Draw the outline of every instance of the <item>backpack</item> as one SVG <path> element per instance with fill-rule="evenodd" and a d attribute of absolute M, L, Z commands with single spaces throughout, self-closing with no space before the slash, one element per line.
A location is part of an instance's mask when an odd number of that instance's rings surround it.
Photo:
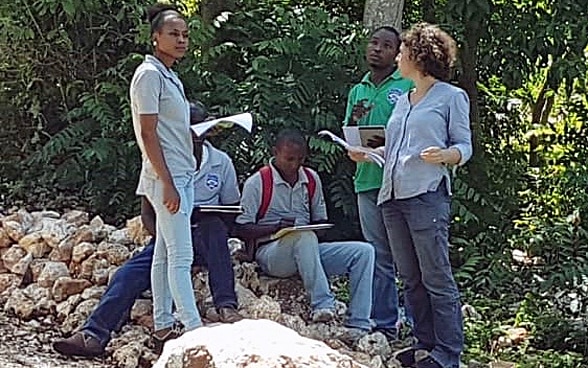
<path fill-rule="evenodd" d="M 269 207 L 273 193 L 273 178 L 271 168 L 270 166 L 264 166 L 259 171 L 261 177 L 262 187 L 262 193 L 261 204 L 256 215 L 256 221 L 258 221 L 265 216 Z M 236 253 L 236 257 L 239 261 L 246 262 L 251 262 L 255 260 L 255 255 L 258 245 L 255 239 L 242 239 L 246 242 L 244 248 Z M 307 187 L 309 203 L 309 208 L 312 215 L 312 199 L 316 192 L 316 180 L 310 170 L 306 167 L 302 167 L 308 181 Z"/>
<path fill-rule="evenodd" d="M 256 216 L 256 220 L 258 221 L 265 216 L 269 207 L 273 193 L 273 178 L 271 168 L 270 166 L 263 166 L 259 171 L 261 177 L 262 187 L 262 193 L 261 204 L 259 208 Z M 303 166 L 303 170 L 307 178 L 308 182 L 307 187 L 309 204 L 309 208 L 312 215 L 312 199 L 316 191 L 316 181 L 313 175 L 309 169 Z"/>

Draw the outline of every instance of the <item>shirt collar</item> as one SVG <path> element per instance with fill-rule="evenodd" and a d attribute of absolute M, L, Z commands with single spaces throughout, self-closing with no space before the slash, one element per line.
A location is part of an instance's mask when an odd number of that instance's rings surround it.
<path fill-rule="evenodd" d="M 204 140 L 203 145 L 203 154 L 205 150 L 207 154 L 207 163 L 211 166 L 217 166 L 222 164 L 222 161 L 221 156 L 219 152 L 210 142 Z"/>
<path fill-rule="evenodd" d="M 168 68 L 156 57 L 152 55 L 145 55 L 145 62 L 153 65 L 162 73 L 173 78 L 174 73 Z"/>
<path fill-rule="evenodd" d="M 402 75 L 401 77 L 398 67 L 392 74 L 391 74 L 384 79 L 380 84 L 381 85 L 382 85 L 392 79 L 393 80 L 398 80 L 402 79 Z M 370 80 L 371 72 L 367 72 L 364 76 L 361 81 L 362 84 L 367 84 L 375 87 L 375 84 Z"/>
<path fill-rule="evenodd" d="M 278 171 L 275 167 L 273 163 L 275 159 L 275 158 L 272 157 L 269 162 L 269 165 L 272 171 L 272 175 L 276 184 L 282 184 L 291 185 L 286 181 L 284 180 Z M 308 184 L 308 179 L 304 172 L 303 167 L 301 166 L 298 171 L 298 179 L 296 183 L 296 184 L 300 183 L 301 185 L 304 184 Z"/>

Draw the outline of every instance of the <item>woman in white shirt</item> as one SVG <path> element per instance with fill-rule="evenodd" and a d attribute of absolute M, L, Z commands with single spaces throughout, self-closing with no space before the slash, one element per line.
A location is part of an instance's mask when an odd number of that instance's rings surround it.
<path fill-rule="evenodd" d="M 137 68 L 131 82 L 130 91 L 133 122 L 136 137 L 143 158 L 138 192 L 145 194 L 154 208 L 156 215 L 156 241 L 151 273 L 154 315 L 154 339 L 157 351 L 161 349 L 164 342 L 181 334 L 172 313 L 172 305 L 176 306 L 180 321 L 186 330 L 192 330 L 202 325 L 195 301 L 190 273 L 193 255 L 191 242 L 190 219 L 193 202 L 193 179 L 195 171 L 195 162 L 189 124 L 189 105 L 181 82 L 171 68 L 176 61 L 185 55 L 188 45 L 188 28 L 185 19 L 174 7 L 167 4 L 159 4 L 147 11 L 151 26 L 154 55 L 146 55 L 144 62 Z"/>

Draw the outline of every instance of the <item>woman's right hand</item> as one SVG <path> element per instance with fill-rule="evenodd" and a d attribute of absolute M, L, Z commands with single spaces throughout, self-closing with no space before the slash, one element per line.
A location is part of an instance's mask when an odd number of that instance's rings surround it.
<path fill-rule="evenodd" d="M 350 147 L 348 150 L 348 155 L 351 160 L 355 162 L 366 162 L 370 161 L 369 157 L 368 156 L 365 151 L 366 150 L 361 150 L 358 148 Z"/>
<path fill-rule="evenodd" d="M 179 211 L 180 205 L 180 197 L 178 192 L 172 182 L 168 184 L 164 184 L 163 189 L 163 203 L 166 208 L 170 211 L 170 213 L 174 214 Z"/>

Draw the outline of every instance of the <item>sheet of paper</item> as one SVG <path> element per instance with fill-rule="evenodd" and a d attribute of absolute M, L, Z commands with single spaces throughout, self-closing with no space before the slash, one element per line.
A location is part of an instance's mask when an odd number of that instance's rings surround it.
<path fill-rule="evenodd" d="M 342 128 L 345 139 L 345 140 L 349 145 L 354 146 L 362 146 L 361 138 L 360 134 L 359 127 L 355 126 L 351 126 L 351 127 L 346 126 Z"/>
<path fill-rule="evenodd" d="M 385 126 L 353 126 L 349 127 L 345 126 L 347 127 L 343 127 L 343 132 L 346 142 L 353 146 L 360 146 L 365 148 L 369 148 L 368 144 L 369 140 L 375 137 L 379 137 L 383 141 L 385 137 Z"/>
<path fill-rule="evenodd" d="M 296 231 L 300 231 L 319 230 L 328 229 L 334 226 L 334 224 L 314 224 L 310 225 L 302 225 L 285 228 L 280 230 L 276 233 L 271 236 L 271 239 L 277 239 L 282 237 L 292 232 Z"/>
<path fill-rule="evenodd" d="M 233 206 L 225 205 L 201 205 L 203 206 L 198 206 L 197 209 L 202 213 L 234 213 L 239 214 L 243 212 L 243 210 L 241 206 L 237 205 L 231 205 Z"/>
<path fill-rule="evenodd" d="M 316 133 L 323 136 L 327 136 L 332 139 L 336 143 L 342 145 L 345 149 L 353 151 L 361 152 L 367 155 L 370 160 L 371 161 L 381 167 L 383 167 L 385 162 L 384 158 L 378 154 L 371 151 L 371 149 L 362 147 L 361 145 L 352 145 L 331 132 L 327 130 L 323 130 Z"/>
<path fill-rule="evenodd" d="M 213 127 L 219 124 L 235 124 L 242 127 L 250 133 L 252 129 L 252 125 L 253 121 L 251 113 L 243 113 L 239 114 L 221 118 L 202 122 L 197 124 L 191 125 L 191 128 L 197 136 L 200 136 Z"/>

